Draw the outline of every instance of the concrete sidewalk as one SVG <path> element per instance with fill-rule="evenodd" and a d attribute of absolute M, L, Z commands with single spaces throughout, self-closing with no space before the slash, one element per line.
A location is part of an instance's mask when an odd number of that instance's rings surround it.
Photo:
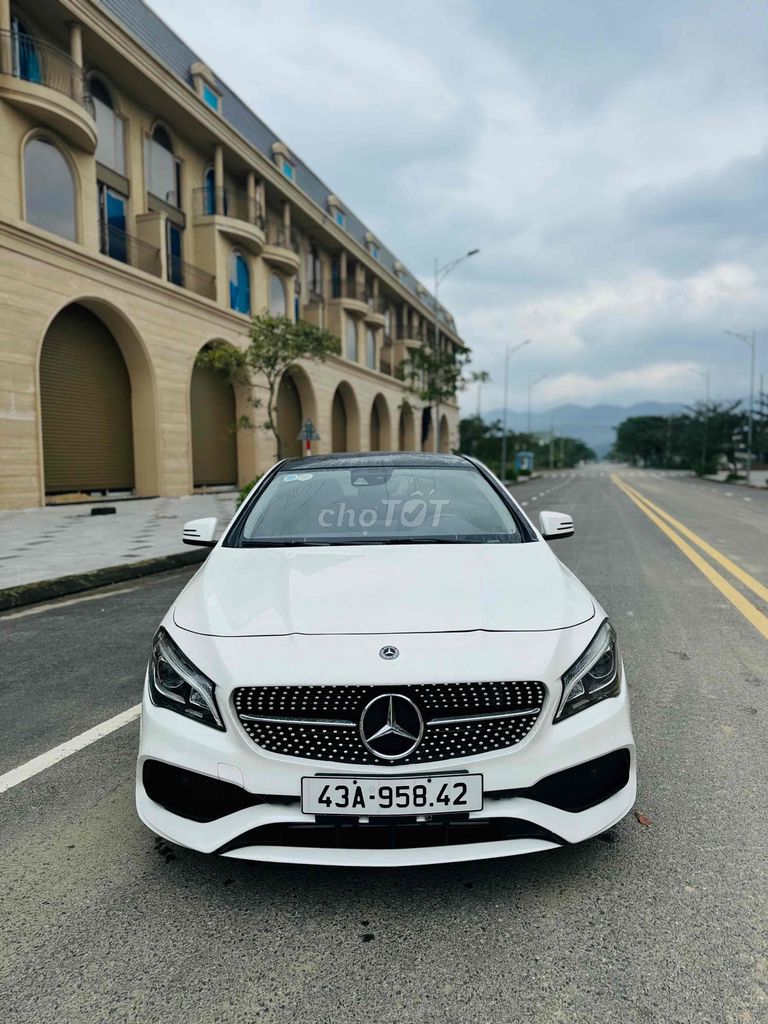
<path fill-rule="evenodd" d="M 121 565 L 144 562 L 150 559 L 196 550 L 181 543 L 182 525 L 188 520 L 208 516 L 217 516 L 221 528 L 229 522 L 235 510 L 237 491 L 201 495 L 54 506 L 16 511 L 0 511 L 0 590 Z M 115 514 L 91 515 L 91 509 L 115 507 Z"/>

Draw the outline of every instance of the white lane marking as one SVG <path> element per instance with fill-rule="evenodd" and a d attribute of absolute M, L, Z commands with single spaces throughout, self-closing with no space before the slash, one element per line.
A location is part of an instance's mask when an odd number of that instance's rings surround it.
<path fill-rule="evenodd" d="M 528 502 L 526 501 L 521 502 L 522 507 L 527 506 Z"/>
<path fill-rule="evenodd" d="M 725 496 L 730 497 L 732 497 L 732 492 L 725 492 Z"/>
<path fill-rule="evenodd" d="M 141 705 L 137 704 L 127 710 L 36 757 L 0 776 L 0 794 L 29 779 L 66 758 L 128 724 L 138 718 L 141 710 Z"/>
<path fill-rule="evenodd" d="M 746 502 L 750 502 L 753 500 L 749 497 L 746 497 L 746 496 L 742 499 Z"/>
<path fill-rule="evenodd" d="M 87 595 L 66 600 L 52 601 L 19 611 L 1 615 L 0 622 L 29 616 L 88 601 L 104 599 L 139 590 L 138 585 L 106 593 Z"/>

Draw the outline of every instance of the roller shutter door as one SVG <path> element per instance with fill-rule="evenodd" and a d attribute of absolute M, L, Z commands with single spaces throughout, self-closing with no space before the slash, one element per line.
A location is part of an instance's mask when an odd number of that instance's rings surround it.
<path fill-rule="evenodd" d="M 59 314 L 46 334 L 41 355 L 40 376 L 45 488 L 47 494 L 109 490 L 133 490 L 134 474 L 130 378 L 118 344 L 101 320 L 83 307 L 73 306 Z"/>
<path fill-rule="evenodd" d="M 210 367 L 196 367 L 193 371 L 191 387 L 191 407 L 193 474 L 195 487 L 233 485 L 237 483 L 237 447 L 234 391 L 226 373 Z"/>

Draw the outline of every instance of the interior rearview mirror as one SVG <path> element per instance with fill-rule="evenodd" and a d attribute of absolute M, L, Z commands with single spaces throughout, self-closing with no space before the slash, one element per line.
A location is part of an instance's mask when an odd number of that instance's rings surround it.
<path fill-rule="evenodd" d="M 217 544 L 214 538 L 217 526 L 217 518 L 213 517 L 207 517 L 189 521 L 184 525 L 182 536 L 183 543 L 188 545 L 212 548 Z"/>
<path fill-rule="evenodd" d="M 574 526 L 572 517 L 568 514 L 552 511 L 542 511 L 539 516 L 539 525 L 540 531 L 544 539 L 548 541 L 560 538 L 573 536 L 574 532 Z"/>

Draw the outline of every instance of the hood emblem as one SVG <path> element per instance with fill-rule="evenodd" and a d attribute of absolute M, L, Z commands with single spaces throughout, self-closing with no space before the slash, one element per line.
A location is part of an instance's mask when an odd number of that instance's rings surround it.
<path fill-rule="evenodd" d="M 361 715 L 359 728 L 362 741 L 369 752 L 379 758 L 389 761 L 395 761 L 406 757 L 418 747 L 424 733 L 424 721 L 420 711 L 413 701 L 401 694 L 388 693 L 377 696 L 366 706 Z"/>
<path fill-rule="evenodd" d="M 379 654 L 382 659 L 390 661 L 398 658 L 400 653 L 397 647 L 390 645 L 386 645 L 380 649 Z"/>

